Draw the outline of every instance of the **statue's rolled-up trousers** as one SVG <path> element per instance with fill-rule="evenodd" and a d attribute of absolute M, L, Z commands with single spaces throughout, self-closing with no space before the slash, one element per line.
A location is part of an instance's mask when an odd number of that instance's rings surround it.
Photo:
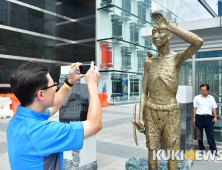
<path fill-rule="evenodd" d="M 152 104 L 148 102 L 146 102 L 144 109 L 145 134 L 146 136 L 146 145 L 150 152 L 157 151 L 161 149 L 161 140 L 162 134 L 163 132 L 164 143 L 164 147 L 165 151 L 171 150 L 169 151 L 175 151 L 180 150 L 180 141 L 181 121 L 181 117 L 179 104 L 177 103 L 170 105 L 160 105 Z M 149 153 L 149 166 L 151 166 L 151 169 L 156 169 L 157 163 L 158 162 L 153 160 L 153 154 Z M 175 161 L 169 160 L 172 162 L 168 164 L 168 168 L 170 166 L 176 166 L 175 168 L 171 167 L 171 169 L 177 169 L 178 167 L 177 161 L 175 158 Z"/>

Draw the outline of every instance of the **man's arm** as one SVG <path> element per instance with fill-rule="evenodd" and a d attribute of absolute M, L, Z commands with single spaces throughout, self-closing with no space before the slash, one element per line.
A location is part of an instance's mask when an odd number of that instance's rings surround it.
<path fill-rule="evenodd" d="M 60 108 L 65 101 L 69 92 L 69 91 L 64 84 L 60 89 L 55 95 L 55 97 L 54 106 L 50 108 L 49 107 L 50 115 L 49 117 L 53 116 Z M 73 64 L 72 64 L 70 69 L 69 72 L 69 77 L 68 82 L 72 84 L 73 84 L 79 80 L 81 78 L 85 76 L 86 75 L 76 75 L 75 72 L 77 68 L 82 64 L 80 63 L 75 63 Z"/>
<path fill-rule="evenodd" d="M 196 121 L 196 112 L 198 104 L 197 103 L 197 98 L 195 97 L 193 101 L 193 122 L 195 125 Z"/>
<path fill-rule="evenodd" d="M 86 121 L 82 121 L 82 123 L 84 130 L 84 139 L 94 134 L 100 130 L 101 130 L 102 126 L 102 115 L 100 102 L 98 93 L 98 89 L 97 84 L 98 84 L 100 80 L 100 76 L 98 70 L 98 69 L 95 65 L 95 70 L 92 68 L 94 68 L 94 64 L 91 63 L 91 69 L 87 72 L 86 76 L 87 86 L 88 84 L 89 98 L 89 106 L 87 115 L 87 119 Z"/>
<path fill-rule="evenodd" d="M 217 117 L 216 108 L 218 107 L 214 98 L 213 99 L 213 104 L 212 109 L 213 107 L 212 111 L 214 115 L 213 123 L 214 121 L 216 124 L 217 121 Z"/>
<path fill-rule="evenodd" d="M 214 108 L 212 109 L 214 116 L 213 122 L 215 122 L 216 124 L 217 120 L 216 108 Z"/>
<path fill-rule="evenodd" d="M 194 125 L 196 122 L 196 112 L 197 108 L 195 106 L 193 109 L 193 119 Z"/>
<path fill-rule="evenodd" d="M 158 26 L 157 29 L 163 29 L 167 30 L 176 35 L 188 43 L 191 44 L 183 53 L 182 51 L 180 56 L 179 54 L 178 60 L 178 64 L 182 66 L 183 62 L 190 58 L 193 55 L 199 50 L 203 43 L 203 39 L 202 39 L 198 36 L 197 35 L 186 30 L 184 30 L 170 23 L 167 18 L 160 13 L 158 12 L 153 12 L 151 16 L 153 20 L 157 23 Z M 156 27 L 155 25 L 154 27 Z"/>

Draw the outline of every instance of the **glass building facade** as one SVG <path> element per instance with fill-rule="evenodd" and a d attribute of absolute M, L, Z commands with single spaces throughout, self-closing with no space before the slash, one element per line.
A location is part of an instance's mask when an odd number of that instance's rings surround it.
<path fill-rule="evenodd" d="M 222 145 L 222 92 L 222 51 L 207 51 L 203 52 L 197 52 L 192 58 L 192 59 L 187 60 L 183 65 L 180 72 L 179 84 L 182 85 L 189 85 L 193 86 L 194 94 L 193 92 L 193 97 L 201 93 L 199 88 L 201 84 L 209 84 L 210 88 L 209 93 L 211 95 L 215 98 L 216 101 L 218 106 L 217 111 L 217 116 L 218 120 L 216 124 L 215 122 L 214 129 L 214 131 L 215 139 L 218 145 Z M 204 131 L 204 140 L 207 141 L 206 135 Z"/>
<path fill-rule="evenodd" d="M 52 78 L 58 82 L 60 74 L 60 66 L 65 65 L 69 65 L 74 62 L 86 62 L 95 60 L 95 38 L 96 10 L 95 1 L 79 0 L 18 0 L 0 0 L 0 93 L 10 92 L 9 83 L 9 78 L 16 66 L 29 61 L 35 61 L 40 62 L 49 67 Z"/>
<path fill-rule="evenodd" d="M 147 58 L 147 51 L 150 51 L 153 55 L 157 54 L 155 46 L 140 37 L 140 30 L 144 27 L 151 27 L 154 22 L 150 16 L 151 12 L 161 12 L 168 18 L 171 23 L 177 23 L 201 19 L 214 18 L 202 4 L 197 0 L 190 0 L 186 1 L 182 0 L 97 0 L 97 65 L 99 68 L 101 76 L 101 80 L 99 86 L 99 92 L 108 94 L 108 101 L 111 104 L 119 104 L 139 101 L 142 88 L 144 69 L 143 63 Z M 180 71 L 179 85 L 192 86 L 194 91 L 193 97 L 199 94 L 199 86 L 204 83 L 208 83 L 211 87 L 209 94 L 214 96 L 218 106 L 217 112 L 218 116 L 218 121 L 214 126 L 215 137 L 217 144 L 222 144 L 222 117 L 221 108 L 222 104 L 221 99 L 221 88 L 222 78 L 221 74 L 222 51 L 207 51 L 205 52 L 198 52 L 183 64 Z M 213 3 L 208 4 L 215 10 Z M 204 140 L 207 140 L 205 133 L 204 135 Z"/>
<path fill-rule="evenodd" d="M 99 86 L 99 92 L 108 94 L 108 103 L 113 104 L 126 103 L 139 101 L 142 88 L 144 69 L 144 62 L 147 58 L 147 50 L 154 55 L 157 55 L 156 47 L 151 43 L 140 37 L 141 28 L 146 27 L 150 27 L 155 23 L 150 16 L 152 12 L 160 12 L 166 16 L 171 23 L 178 23 L 188 21 L 212 18 L 212 15 L 201 4 L 198 0 L 194 1 L 174 0 L 97 0 L 97 48 L 96 46 L 97 54 L 97 65 L 99 68 L 101 76 L 101 80 Z M 181 69 L 179 81 L 180 85 L 192 85 L 193 80 L 192 77 L 192 62 L 185 62 Z"/>
<path fill-rule="evenodd" d="M 218 2 L 219 4 L 218 0 L 205 0 L 207 3 L 216 14 L 218 15 Z"/>
<path fill-rule="evenodd" d="M 218 0 L 218 16 L 222 16 L 222 1 L 220 0 Z"/>

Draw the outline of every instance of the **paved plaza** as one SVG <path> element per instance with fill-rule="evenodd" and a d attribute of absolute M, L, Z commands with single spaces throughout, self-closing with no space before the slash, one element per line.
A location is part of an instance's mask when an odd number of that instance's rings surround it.
<path fill-rule="evenodd" d="M 125 162 L 132 157 L 141 158 L 147 158 L 148 152 L 145 143 L 145 136 L 142 134 L 137 132 L 138 143 L 137 147 L 134 141 L 131 121 L 133 114 L 133 104 L 129 104 L 125 105 L 111 106 L 102 108 L 103 118 L 103 126 L 101 131 L 97 135 L 97 152 L 98 170 L 125 170 Z M 0 170 L 10 170 L 8 158 L 7 148 L 6 131 L 7 125 L 11 118 L 0 119 Z M 189 170 L 222 170 L 222 161 L 194 161 L 194 166 Z M 50 119 L 57 121 L 60 115 L 56 114 Z M 139 107 L 137 107 L 137 117 L 139 112 Z"/>

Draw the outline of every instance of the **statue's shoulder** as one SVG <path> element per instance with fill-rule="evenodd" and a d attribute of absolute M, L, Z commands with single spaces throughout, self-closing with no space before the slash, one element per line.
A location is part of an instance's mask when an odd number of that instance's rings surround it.
<path fill-rule="evenodd" d="M 160 57 L 157 55 L 153 56 L 152 58 L 149 59 L 154 60 Z"/>
<path fill-rule="evenodd" d="M 173 55 L 171 55 L 177 58 L 183 55 L 184 53 L 184 51 L 179 51 L 181 52 L 173 52 Z"/>
<path fill-rule="evenodd" d="M 152 63 L 152 59 L 151 58 L 147 58 L 144 63 L 146 64 L 144 65 L 148 65 Z"/>

